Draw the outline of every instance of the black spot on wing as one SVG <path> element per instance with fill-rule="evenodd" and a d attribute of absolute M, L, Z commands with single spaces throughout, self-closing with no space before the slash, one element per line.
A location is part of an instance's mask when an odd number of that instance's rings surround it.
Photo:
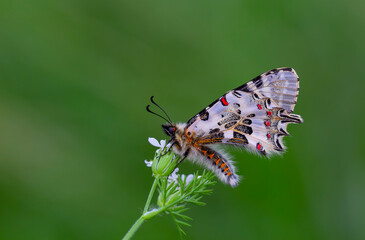
<path fill-rule="evenodd" d="M 227 143 L 231 143 L 235 145 L 246 145 L 248 144 L 247 140 L 238 139 L 236 138 L 231 138 L 233 139 L 229 139 L 227 142 Z"/>
<path fill-rule="evenodd" d="M 233 90 L 238 91 L 236 90 L 241 91 L 248 92 L 252 92 L 252 90 L 247 84 L 246 82 L 245 84 L 244 84 L 240 86 Z"/>
<path fill-rule="evenodd" d="M 240 132 L 251 135 L 253 132 L 252 128 L 248 126 L 244 125 L 237 125 L 234 129 Z"/>
<path fill-rule="evenodd" d="M 279 116 L 283 118 L 281 121 L 283 123 L 289 122 L 290 123 L 302 123 L 302 118 L 301 120 L 300 116 L 293 114 L 287 113 L 286 111 L 282 110 L 281 109 L 278 113 Z"/>
<path fill-rule="evenodd" d="M 233 103 L 233 108 L 235 108 L 235 109 L 240 107 L 240 104 L 236 103 Z"/>
<path fill-rule="evenodd" d="M 220 131 L 220 129 L 218 128 L 213 128 L 215 129 L 210 129 L 209 134 L 215 133 Z"/>
<path fill-rule="evenodd" d="M 236 121 L 240 120 L 240 116 L 236 114 L 229 112 L 231 113 L 228 113 L 224 115 L 222 115 L 223 118 L 224 119 L 217 123 L 220 126 L 229 122 Z"/>
<path fill-rule="evenodd" d="M 276 145 L 279 149 L 283 149 L 283 148 L 280 143 L 279 139 L 276 140 Z"/>
<path fill-rule="evenodd" d="M 224 138 L 224 133 L 222 132 L 219 132 L 215 133 L 209 136 L 209 139 L 219 139 Z"/>
<path fill-rule="evenodd" d="M 248 119 L 245 119 L 241 122 L 244 124 L 248 125 L 252 124 L 252 120 Z"/>
<path fill-rule="evenodd" d="M 285 68 L 271 70 L 274 71 L 276 70 L 276 72 L 279 72 L 279 70 L 287 71 L 291 72 L 294 70 L 292 68 L 287 67 Z"/>
<path fill-rule="evenodd" d="M 258 88 L 262 87 L 263 83 L 262 78 L 260 77 L 258 77 L 254 79 L 253 82 L 257 88 Z"/>
<path fill-rule="evenodd" d="M 279 136 L 288 136 L 289 134 L 282 128 L 280 128 L 280 131 L 282 133 L 277 135 Z"/>
<path fill-rule="evenodd" d="M 201 114 L 203 115 L 200 115 L 200 117 L 202 121 L 207 121 L 209 118 L 209 113 L 210 112 L 206 111 Z"/>
<path fill-rule="evenodd" d="M 248 118 L 256 117 L 254 116 L 256 115 L 252 113 L 252 114 L 247 115 Z"/>
<path fill-rule="evenodd" d="M 228 129 L 235 125 L 236 123 L 237 125 L 237 121 L 233 121 L 228 123 L 224 126 L 227 130 Z"/>
<path fill-rule="evenodd" d="M 234 138 L 240 139 L 246 142 L 248 142 L 247 138 L 242 134 L 237 132 L 234 132 L 233 135 Z"/>
<path fill-rule="evenodd" d="M 235 90 L 231 93 L 236 97 L 239 98 L 241 98 L 242 94 Z"/>

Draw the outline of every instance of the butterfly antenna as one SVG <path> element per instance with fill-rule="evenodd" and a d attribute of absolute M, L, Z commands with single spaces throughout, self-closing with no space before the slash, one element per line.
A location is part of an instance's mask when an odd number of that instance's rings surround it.
<path fill-rule="evenodd" d="M 155 115 L 160 117 L 166 121 L 169 122 L 169 120 L 168 120 L 164 117 L 154 112 L 149 109 L 150 105 L 147 105 L 146 110 L 151 113 Z M 171 124 L 171 121 L 170 122 Z"/>
<path fill-rule="evenodd" d="M 150 96 L 152 97 L 150 99 L 152 103 L 162 110 L 165 115 L 166 115 L 169 120 L 170 123 L 172 123 L 171 119 L 170 118 L 167 113 L 166 113 L 164 109 L 163 109 L 153 100 L 154 96 Z"/>

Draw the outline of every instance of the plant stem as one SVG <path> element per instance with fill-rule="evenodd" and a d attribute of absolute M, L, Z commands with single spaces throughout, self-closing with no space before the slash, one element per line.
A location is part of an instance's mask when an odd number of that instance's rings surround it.
<path fill-rule="evenodd" d="M 146 202 L 142 216 L 137 220 L 129 230 L 122 240 L 129 240 L 135 233 L 146 219 L 144 216 L 147 212 L 149 208 L 151 201 L 157 186 L 159 180 L 156 176 L 153 183 L 149 194 Z"/>
<path fill-rule="evenodd" d="M 149 194 L 144 208 L 143 214 L 145 214 L 147 212 L 151 202 L 153 196 L 157 186 L 158 180 L 157 176 L 154 180 L 154 181 Z"/>
<path fill-rule="evenodd" d="M 122 240 L 128 240 L 132 237 L 142 224 L 142 223 L 146 220 L 141 217 L 133 224 L 133 225 L 129 230 L 125 236 L 124 236 Z"/>

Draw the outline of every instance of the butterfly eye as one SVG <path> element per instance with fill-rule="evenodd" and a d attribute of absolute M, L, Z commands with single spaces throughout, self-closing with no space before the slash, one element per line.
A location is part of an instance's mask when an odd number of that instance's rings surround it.
<path fill-rule="evenodd" d="M 176 128 L 175 130 L 175 127 L 171 127 L 173 126 L 169 127 L 169 132 L 171 132 L 171 133 L 175 132 Z"/>

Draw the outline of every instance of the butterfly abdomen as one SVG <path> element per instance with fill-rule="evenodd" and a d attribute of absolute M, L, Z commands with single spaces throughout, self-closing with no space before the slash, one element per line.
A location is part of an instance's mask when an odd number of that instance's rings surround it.
<path fill-rule="evenodd" d="M 202 155 L 201 158 L 201 164 L 202 164 L 214 171 L 221 181 L 231 185 L 233 187 L 237 186 L 238 184 L 239 179 L 235 172 L 234 166 L 233 166 L 229 156 L 223 153 L 219 153 L 215 150 L 212 149 L 205 146 L 200 146 L 196 148 L 198 152 Z"/>

